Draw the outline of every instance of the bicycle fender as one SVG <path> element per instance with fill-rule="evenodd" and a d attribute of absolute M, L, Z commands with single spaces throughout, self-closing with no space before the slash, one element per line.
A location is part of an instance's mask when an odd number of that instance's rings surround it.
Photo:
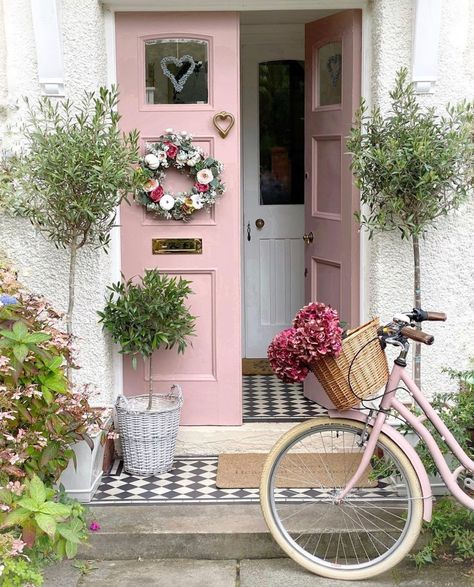
<path fill-rule="evenodd" d="M 381 432 L 388 436 L 405 454 L 413 466 L 419 481 L 423 497 L 423 519 L 428 522 L 430 521 L 432 516 L 433 498 L 431 486 L 428 476 L 419 456 L 407 440 L 398 431 L 388 424 L 384 423 Z M 344 411 L 328 410 L 329 416 L 333 418 L 345 418 L 351 420 L 355 420 L 366 423 L 366 416 L 357 410 L 348 410 Z M 374 421 L 372 418 L 369 425 L 373 425 Z"/>

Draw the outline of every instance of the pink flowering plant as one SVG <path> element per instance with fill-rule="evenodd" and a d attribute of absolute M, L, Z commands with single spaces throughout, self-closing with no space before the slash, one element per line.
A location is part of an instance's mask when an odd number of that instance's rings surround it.
<path fill-rule="evenodd" d="M 342 348 L 342 337 L 343 329 L 341 328 L 337 311 L 329 306 L 318 302 L 307 305 L 298 311 L 293 321 L 293 328 L 287 329 L 277 334 L 269 346 L 268 353 L 270 364 L 276 375 L 285 382 L 301 382 L 306 378 L 311 364 L 327 356 L 337 357 L 340 353 Z"/>
<path fill-rule="evenodd" d="M 85 440 L 93 446 L 89 435 L 101 426 L 101 412 L 90 407 L 87 394 L 72 390 L 66 374 L 67 365 L 74 366 L 70 337 L 58 328 L 61 317 L 42 297 L 31 295 L 20 286 L 13 271 L 2 261 L 0 268 L 0 585 L 42 585 L 40 569 L 45 560 L 54 557 L 74 556 L 79 544 L 88 534 L 84 507 L 54 487 L 73 455 L 72 445 L 79 440 Z"/>
<path fill-rule="evenodd" d="M 204 208 L 209 210 L 225 192 L 225 187 L 221 179 L 223 164 L 205 153 L 201 149 L 193 144 L 191 135 L 185 131 L 177 132 L 170 128 L 161 136 L 157 142 L 147 145 L 147 154 L 139 160 L 144 182 L 142 189 L 137 193 L 136 200 L 150 212 L 167 219 L 188 221 L 195 212 Z M 188 176 L 192 185 L 189 190 L 176 193 L 172 193 L 169 188 L 165 186 L 166 172 L 170 167 L 178 170 Z"/>

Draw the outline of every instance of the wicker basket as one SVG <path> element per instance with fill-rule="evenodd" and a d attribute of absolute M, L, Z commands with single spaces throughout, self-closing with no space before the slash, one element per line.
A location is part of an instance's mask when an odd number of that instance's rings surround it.
<path fill-rule="evenodd" d="M 122 395 L 117 398 L 116 405 L 118 428 L 124 461 L 124 470 L 134 475 L 141 476 L 149 476 L 169 471 L 172 467 L 175 451 L 181 409 L 183 400 L 181 388 L 177 385 L 173 385 L 169 394 L 153 394 L 152 409 L 147 411 L 149 395 L 142 395 L 127 399 Z"/>
<path fill-rule="evenodd" d="M 343 410 L 353 407 L 359 403 L 360 399 L 367 399 L 382 388 L 388 380 L 388 366 L 386 357 L 377 337 L 377 329 L 380 321 L 376 318 L 354 330 L 342 341 L 342 352 L 337 358 L 329 357 L 316 361 L 311 365 L 311 369 L 323 387 L 336 409 Z M 350 370 L 351 362 L 358 353 Z"/>

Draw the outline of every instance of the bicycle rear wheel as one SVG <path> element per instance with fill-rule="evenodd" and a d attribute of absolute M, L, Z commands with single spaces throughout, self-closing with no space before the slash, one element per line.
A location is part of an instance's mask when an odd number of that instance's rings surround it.
<path fill-rule="evenodd" d="M 360 446 L 365 424 L 351 420 L 319 418 L 301 423 L 286 433 L 273 447 L 264 466 L 260 489 L 261 505 L 264 517 L 274 538 L 287 555 L 311 572 L 326 577 L 336 579 L 357 580 L 372 577 L 389 569 L 402 560 L 414 545 L 421 529 L 423 512 L 422 495 L 417 475 L 405 454 L 385 434 L 380 434 L 371 463 L 355 487 L 340 503 L 336 503 L 337 497 L 355 472 L 365 449 L 364 445 Z"/>

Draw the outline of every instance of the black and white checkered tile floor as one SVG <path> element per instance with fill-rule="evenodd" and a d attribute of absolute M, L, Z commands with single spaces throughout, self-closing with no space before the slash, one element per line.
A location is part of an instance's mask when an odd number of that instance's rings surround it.
<path fill-rule="evenodd" d="M 110 475 L 103 477 L 102 482 L 95 495 L 91 505 L 125 505 L 180 504 L 255 503 L 259 501 L 259 489 L 220 489 L 216 487 L 216 479 L 218 456 L 209 457 L 176 457 L 174 464 L 174 469 L 168 473 L 145 478 L 133 476 L 123 471 L 122 461 L 115 462 Z M 316 495 L 323 497 L 330 497 L 324 490 L 280 489 L 280 500 L 291 502 L 303 500 Z M 379 488 L 360 490 L 360 496 L 366 499 L 372 499 L 381 495 Z M 384 497 L 394 497 L 393 493 L 384 490 Z"/>
<path fill-rule="evenodd" d="M 298 421 L 319 416 L 326 414 L 326 410 L 305 397 L 303 393 L 303 383 L 292 384 L 284 383 L 273 375 L 251 375 L 243 377 L 243 422 L 281 422 Z"/>
<path fill-rule="evenodd" d="M 182 457 L 176 456 L 174 469 L 168 473 L 153 477 L 145 478 L 135 477 L 123 471 L 123 466 L 120 461 L 116 461 L 110 475 L 104 476 L 92 503 L 98 505 L 112 504 L 201 503 L 258 502 L 258 489 L 220 489 L 216 488 L 217 456 L 201 457 Z M 252 375 L 243 377 L 243 423 L 256 422 L 295 422 L 325 414 L 326 410 L 315 404 L 303 396 L 302 384 L 285 384 L 273 375 Z"/>

